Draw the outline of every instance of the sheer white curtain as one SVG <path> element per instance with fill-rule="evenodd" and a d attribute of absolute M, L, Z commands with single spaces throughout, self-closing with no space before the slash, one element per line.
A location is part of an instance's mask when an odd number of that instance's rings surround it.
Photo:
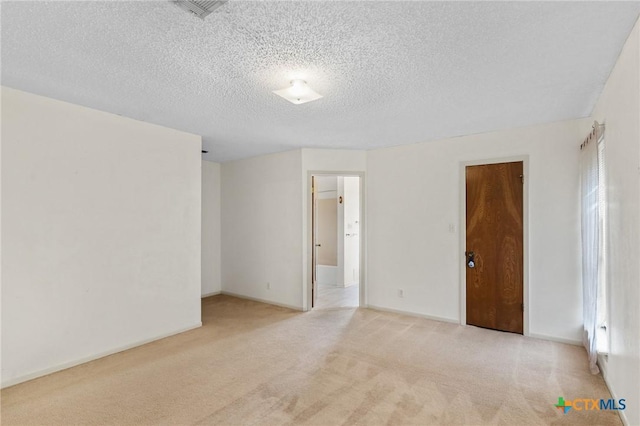
<path fill-rule="evenodd" d="M 596 344 L 599 266 L 599 218 L 598 165 L 598 146 L 597 126 L 594 126 L 594 130 L 582 146 L 581 155 L 581 195 L 582 211 L 581 218 L 582 252 L 583 313 L 584 330 L 583 343 L 588 353 L 590 370 L 594 375 L 599 372 L 597 364 L 597 348 Z"/>

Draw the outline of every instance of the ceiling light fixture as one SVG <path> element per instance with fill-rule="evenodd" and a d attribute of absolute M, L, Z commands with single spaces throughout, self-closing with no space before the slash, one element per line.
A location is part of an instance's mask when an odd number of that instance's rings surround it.
<path fill-rule="evenodd" d="M 295 104 L 301 104 L 319 99 L 323 97 L 308 86 L 305 80 L 295 79 L 290 82 L 291 86 L 284 89 L 272 91 L 274 93 Z"/>

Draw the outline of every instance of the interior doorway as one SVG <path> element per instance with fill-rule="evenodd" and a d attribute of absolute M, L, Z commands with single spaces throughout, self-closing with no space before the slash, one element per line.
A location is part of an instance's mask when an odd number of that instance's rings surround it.
<path fill-rule="evenodd" d="M 466 297 L 466 323 L 481 327 L 523 334 L 524 330 L 524 302 L 523 298 L 524 276 L 524 173 L 522 161 L 466 166 L 465 172 L 466 239 L 465 243 Z"/>
<path fill-rule="evenodd" d="M 361 233 L 360 176 L 325 175 L 311 175 L 312 193 L 311 237 L 312 261 L 311 308 L 358 307 L 360 300 L 360 268 L 361 262 L 360 243 Z"/>

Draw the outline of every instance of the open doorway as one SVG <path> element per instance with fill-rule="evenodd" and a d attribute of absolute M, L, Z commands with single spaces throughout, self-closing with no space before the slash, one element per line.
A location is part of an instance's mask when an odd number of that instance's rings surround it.
<path fill-rule="evenodd" d="M 360 299 L 360 232 L 361 228 L 360 181 L 359 176 L 312 175 L 312 184 L 312 308 L 358 307 Z"/>

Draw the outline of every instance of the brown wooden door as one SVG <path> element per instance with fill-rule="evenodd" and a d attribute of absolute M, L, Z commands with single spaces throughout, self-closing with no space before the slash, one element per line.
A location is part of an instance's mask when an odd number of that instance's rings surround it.
<path fill-rule="evenodd" d="M 523 162 L 513 162 L 466 167 L 466 324 L 523 334 Z M 473 260 L 474 264 L 470 266 L 469 260 Z"/>
<path fill-rule="evenodd" d="M 311 190 L 312 194 L 312 207 L 311 205 L 312 213 L 312 253 L 312 278 L 311 293 L 312 291 L 311 300 L 311 308 L 315 307 L 317 294 L 317 225 L 318 221 L 317 210 L 317 184 L 315 176 L 311 176 L 312 186 Z"/>

